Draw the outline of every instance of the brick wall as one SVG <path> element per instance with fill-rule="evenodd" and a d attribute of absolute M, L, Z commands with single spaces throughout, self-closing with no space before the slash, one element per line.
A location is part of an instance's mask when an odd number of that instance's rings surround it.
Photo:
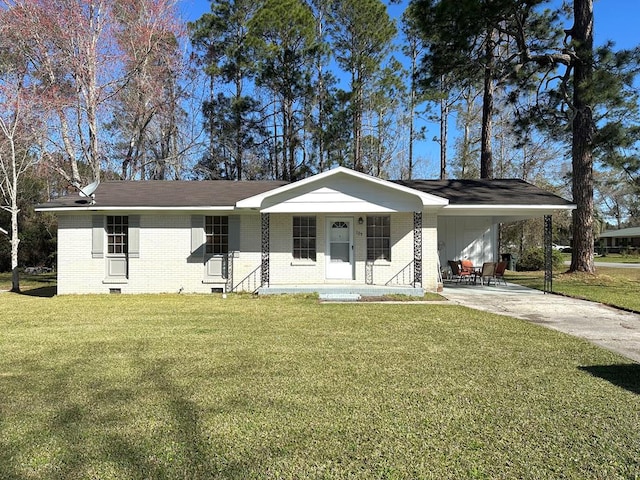
<path fill-rule="evenodd" d="M 317 253 L 316 262 L 294 260 L 292 254 L 292 214 L 270 214 L 270 281 L 271 285 L 284 284 L 321 284 L 326 282 L 326 259 L 328 218 L 340 218 L 340 215 L 316 214 L 317 235 L 316 239 Z M 392 262 L 376 261 L 373 267 L 373 283 L 382 285 L 413 260 L 413 212 L 391 214 L 391 228 Z M 354 253 L 354 280 L 330 280 L 330 283 L 365 284 L 366 242 L 366 214 L 351 214 L 343 216 L 352 220 Z M 363 224 L 359 225 L 357 220 L 363 217 Z"/>
<path fill-rule="evenodd" d="M 206 277 L 202 258 L 191 255 L 191 215 L 174 213 L 144 213 L 140 215 L 139 258 L 129 258 L 129 278 L 121 284 L 106 281 L 106 258 L 92 258 L 92 214 L 59 215 L 58 250 L 58 294 L 85 293 L 108 293 L 113 288 L 119 288 L 124 293 L 209 293 L 214 288 L 225 288 L 226 279 L 215 280 Z M 292 254 L 292 214 L 270 214 L 270 284 L 321 284 L 326 282 L 326 265 L 325 261 L 327 218 L 340 215 L 316 215 L 317 231 L 317 262 L 294 260 Z M 375 262 L 373 269 L 373 283 L 383 285 L 413 260 L 414 249 L 413 234 L 413 212 L 391 214 L 392 262 Z M 259 213 L 241 215 L 240 250 L 233 259 L 233 285 L 236 285 L 261 263 L 261 223 Z M 424 212 L 423 220 L 423 288 L 436 291 L 437 286 L 437 215 Z M 366 214 L 351 214 L 344 217 L 352 219 L 355 264 L 353 280 L 331 280 L 330 283 L 365 284 L 366 244 Z M 358 217 L 363 217 L 363 225 L 358 224 Z"/>
<path fill-rule="evenodd" d="M 152 213 L 140 215 L 139 258 L 129 258 L 129 276 L 125 281 L 111 281 L 106 278 L 106 257 L 93 259 L 91 254 L 92 236 L 92 215 L 60 215 L 58 237 L 58 294 L 108 293 L 113 288 L 120 289 L 122 293 L 209 293 L 214 288 L 225 288 L 226 279 L 211 279 L 206 277 L 202 257 L 191 255 L 191 214 L 166 214 Z M 241 216 L 241 251 L 234 260 L 233 279 L 237 283 L 260 263 L 260 226 L 259 215 Z"/>

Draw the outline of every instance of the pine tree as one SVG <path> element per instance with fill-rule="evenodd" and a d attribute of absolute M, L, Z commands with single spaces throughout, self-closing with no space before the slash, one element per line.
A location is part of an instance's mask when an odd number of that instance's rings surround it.
<path fill-rule="evenodd" d="M 256 98 L 246 94 L 250 87 L 249 83 L 256 75 L 250 36 L 249 23 L 260 7 L 262 2 L 253 0 L 211 0 L 211 11 L 189 25 L 192 43 L 200 55 L 200 61 L 210 79 L 210 98 L 202 106 L 210 136 L 210 145 L 209 158 L 201 163 L 210 171 L 208 176 L 217 177 L 221 173 L 225 178 L 241 180 L 242 178 L 246 152 L 254 146 L 255 137 L 260 135 L 260 121 L 258 111 L 262 108 Z M 218 165 L 222 165 L 222 172 L 217 171 Z"/>
<path fill-rule="evenodd" d="M 283 161 L 281 170 L 283 179 L 294 180 L 304 175 L 309 167 L 297 159 L 297 154 L 303 144 L 300 133 L 305 123 L 301 117 L 304 110 L 302 106 L 313 93 L 311 81 L 313 60 L 315 55 L 316 41 L 316 25 L 311 9 L 300 0 L 267 0 L 256 13 L 249 24 L 257 67 L 257 85 L 267 88 L 272 96 L 277 99 L 280 122 L 280 138 L 282 145 Z"/>
<path fill-rule="evenodd" d="M 391 41 L 396 33 L 396 28 L 389 16 L 385 5 L 379 0 L 342 0 L 333 4 L 330 30 L 337 62 L 351 76 L 350 89 L 350 101 L 352 120 L 352 167 L 359 172 L 363 170 L 362 152 L 363 118 L 365 101 L 364 96 L 368 85 L 373 81 L 375 73 L 380 69 L 391 48 Z"/>

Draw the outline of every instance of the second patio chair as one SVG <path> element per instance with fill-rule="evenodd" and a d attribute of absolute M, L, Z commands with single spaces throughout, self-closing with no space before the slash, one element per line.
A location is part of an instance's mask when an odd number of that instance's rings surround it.
<path fill-rule="evenodd" d="M 505 270 L 507 269 L 508 263 L 507 261 L 502 261 L 497 264 L 495 269 L 494 276 L 497 285 L 501 279 L 504 284 L 505 284 L 506 287 L 507 283 L 504 277 Z"/>
<path fill-rule="evenodd" d="M 481 271 L 480 275 L 481 283 L 483 286 L 486 278 L 487 285 L 489 285 L 492 278 L 495 280 L 496 262 L 484 262 Z"/>

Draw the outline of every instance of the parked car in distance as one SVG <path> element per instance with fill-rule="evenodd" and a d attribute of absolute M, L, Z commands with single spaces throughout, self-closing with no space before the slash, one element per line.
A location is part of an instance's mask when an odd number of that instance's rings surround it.
<path fill-rule="evenodd" d="M 563 245 L 561 245 L 554 243 L 553 242 L 552 247 L 553 249 L 562 252 L 566 252 L 564 251 L 570 252 L 571 250 L 571 246 Z"/>

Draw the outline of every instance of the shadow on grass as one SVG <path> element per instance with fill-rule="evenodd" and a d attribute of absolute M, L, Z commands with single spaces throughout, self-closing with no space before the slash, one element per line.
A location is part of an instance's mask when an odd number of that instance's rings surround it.
<path fill-rule="evenodd" d="M 33 288 L 26 290 L 21 290 L 20 294 L 24 295 L 45 298 L 50 298 L 54 297 L 57 293 L 57 286 L 48 286 L 44 287 Z"/>
<path fill-rule="evenodd" d="M 216 478 L 241 479 L 254 476 L 264 458 L 271 458 L 270 450 L 250 453 L 240 460 L 229 456 L 229 445 L 221 445 L 211 433 L 211 428 L 202 417 L 204 407 L 191 398 L 191 389 L 180 385 L 174 377 L 176 366 L 171 360 L 151 360 L 139 354 L 138 349 L 145 350 L 144 342 L 139 345 L 129 344 L 124 349 L 111 343 L 94 341 L 87 345 L 84 352 L 57 366 L 55 372 L 46 362 L 29 359 L 12 366 L 26 374 L 7 378 L 2 386 L 20 397 L 37 399 L 33 408 L 37 413 L 32 428 L 47 433 L 33 439 L 3 436 L 5 425 L 0 420 L 0 479 L 9 478 L 19 480 L 30 478 L 62 479 L 97 477 L 111 469 L 124 478 L 145 478 L 162 479 L 185 478 L 200 480 Z M 136 365 L 129 380 L 118 381 L 102 375 L 100 368 L 96 369 L 97 359 L 114 354 L 124 354 L 126 366 Z M 37 444 L 49 441 L 59 447 L 54 452 L 24 461 L 30 450 L 38 450 Z M 145 428 L 138 418 L 132 417 L 143 412 L 153 426 Z M 32 381 L 24 382 L 25 375 Z"/>
<path fill-rule="evenodd" d="M 618 364 L 614 365 L 599 365 L 578 367 L 592 375 L 606 380 L 615 385 L 625 389 L 640 396 L 640 364 Z"/>

